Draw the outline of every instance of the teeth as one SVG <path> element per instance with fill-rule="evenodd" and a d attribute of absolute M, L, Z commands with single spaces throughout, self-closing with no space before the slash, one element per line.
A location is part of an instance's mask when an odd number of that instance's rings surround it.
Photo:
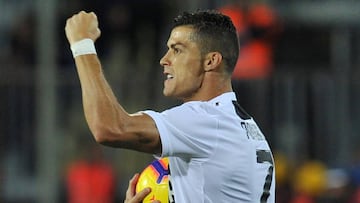
<path fill-rule="evenodd" d="M 172 79 L 174 77 L 172 75 L 168 74 L 167 77 L 167 79 Z"/>

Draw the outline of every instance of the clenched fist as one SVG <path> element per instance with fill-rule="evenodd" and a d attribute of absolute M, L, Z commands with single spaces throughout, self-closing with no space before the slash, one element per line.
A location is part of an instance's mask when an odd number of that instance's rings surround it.
<path fill-rule="evenodd" d="M 99 37 L 101 33 L 100 29 L 98 27 L 98 22 L 96 14 L 92 12 L 89 13 L 82 11 L 77 14 L 73 15 L 71 18 L 67 19 L 65 30 L 66 36 L 70 44 L 70 45 L 74 43 L 85 38 L 89 38 L 93 40 L 95 42 L 98 37 L 99 39 Z"/>

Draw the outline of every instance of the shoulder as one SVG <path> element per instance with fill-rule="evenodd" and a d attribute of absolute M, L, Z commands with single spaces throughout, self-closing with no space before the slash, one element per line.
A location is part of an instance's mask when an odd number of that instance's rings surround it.
<path fill-rule="evenodd" d="M 207 111 L 207 106 L 206 102 L 196 101 L 193 102 L 188 102 L 183 104 L 166 110 L 162 112 L 158 112 L 149 110 L 143 112 L 156 119 L 164 119 L 168 122 L 179 121 L 185 123 L 197 121 L 198 121 L 200 116 L 202 119 L 201 120 L 205 119 L 209 117 Z"/>

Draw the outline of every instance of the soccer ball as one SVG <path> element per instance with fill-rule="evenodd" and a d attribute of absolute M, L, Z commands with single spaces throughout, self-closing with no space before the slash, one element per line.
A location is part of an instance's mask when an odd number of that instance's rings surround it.
<path fill-rule="evenodd" d="M 152 201 L 154 200 L 158 200 L 162 202 L 163 203 L 167 203 L 168 199 L 169 185 L 168 186 L 169 179 L 168 158 L 162 158 L 154 161 L 143 170 L 140 175 L 136 186 L 136 192 L 140 192 L 142 190 L 147 187 L 151 187 L 151 192 L 147 195 L 143 201 L 143 203 L 147 203 Z"/>

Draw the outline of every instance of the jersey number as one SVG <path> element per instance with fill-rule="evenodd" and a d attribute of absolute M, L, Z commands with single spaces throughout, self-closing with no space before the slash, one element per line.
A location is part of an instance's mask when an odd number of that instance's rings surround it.
<path fill-rule="evenodd" d="M 270 194 L 270 188 L 272 183 L 273 173 L 273 168 L 274 170 L 273 164 L 273 160 L 272 155 L 270 151 L 263 150 L 259 150 L 256 152 L 257 156 L 257 163 L 266 163 L 266 162 L 270 163 L 270 165 L 268 169 L 268 172 L 266 176 L 265 181 L 263 188 L 263 192 L 261 196 L 260 202 L 262 203 L 266 203 L 268 198 Z"/>

